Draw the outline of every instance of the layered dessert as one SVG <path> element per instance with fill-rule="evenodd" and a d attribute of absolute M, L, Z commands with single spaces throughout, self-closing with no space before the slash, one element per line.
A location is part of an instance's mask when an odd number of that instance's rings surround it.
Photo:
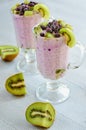
<path fill-rule="evenodd" d="M 50 15 L 50 14 L 49 10 L 47 6 L 43 4 L 31 1 L 29 2 L 26 0 L 22 3 L 18 3 L 12 7 L 11 12 L 12 10 L 14 24 L 16 33 L 17 41 L 18 46 L 22 48 L 33 48 L 34 50 L 35 46 L 35 43 L 34 36 L 32 32 L 33 27 L 44 19 L 48 19 Z"/>
<path fill-rule="evenodd" d="M 75 35 L 74 34 L 72 28 L 72 26 L 66 23 L 62 20 L 49 20 L 51 21 L 46 21 L 39 24 L 38 26 L 34 27 L 34 31 L 36 39 L 36 48 L 37 64 L 39 70 L 44 77 L 50 79 L 57 79 L 63 76 L 67 68 L 68 64 L 68 62 L 69 48 L 73 47 L 76 43 Z"/>

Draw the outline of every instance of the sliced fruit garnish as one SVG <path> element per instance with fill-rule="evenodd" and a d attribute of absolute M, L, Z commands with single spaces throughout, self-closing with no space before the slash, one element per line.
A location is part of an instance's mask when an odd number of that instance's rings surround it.
<path fill-rule="evenodd" d="M 76 43 L 76 39 L 74 34 L 73 31 L 67 28 L 61 28 L 59 32 L 63 35 L 65 36 L 65 33 L 67 35 L 66 38 L 67 45 L 70 47 L 73 47 Z M 68 35 L 68 39 L 67 37 Z"/>
<path fill-rule="evenodd" d="M 47 6 L 43 4 L 36 4 L 34 7 L 34 11 L 39 12 L 40 12 L 40 13 L 42 16 L 43 17 L 46 19 L 48 19 L 50 16 L 50 12 Z"/>
<path fill-rule="evenodd" d="M 27 4 L 30 2 L 28 0 L 24 0 L 24 3 Z"/>
<path fill-rule="evenodd" d="M 36 102 L 34 103 L 33 103 L 27 107 L 26 111 L 25 112 L 25 116 L 27 121 L 32 124 L 36 126 L 47 128 L 49 128 L 53 123 L 55 119 L 55 110 L 53 106 L 49 103 L 41 102 Z"/>
<path fill-rule="evenodd" d="M 65 69 L 57 69 L 55 73 L 56 73 L 56 79 L 60 78 L 60 77 L 65 71 Z"/>
<path fill-rule="evenodd" d="M 32 16 L 33 15 L 33 11 L 25 11 L 24 14 L 24 16 Z"/>
<path fill-rule="evenodd" d="M 34 27 L 34 33 L 38 35 L 42 32 L 42 30 L 39 24 L 38 26 Z"/>
<path fill-rule="evenodd" d="M 15 74 L 11 76 L 6 80 L 5 85 L 6 90 L 10 93 L 17 96 L 21 96 L 26 94 L 26 85 L 25 87 L 24 77 L 22 73 L 17 73 L 19 74 Z"/>
<path fill-rule="evenodd" d="M 48 32 L 45 34 L 46 39 L 47 38 L 54 38 L 53 34 Z"/>
<path fill-rule="evenodd" d="M 69 23 L 68 25 L 65 21 L 61 20 L 58 20 L 58 22 L 63 26 L 61 27 L 70 28 L 68 29 L 73 30 L 73 28 Z"/>
<path fill-rule="evenodd" d="M 6 61 L 10 61 L 14 60 L 19 53 L 19 48 L 15 46 L 9 45 L 2 45 L 4 46 L 0 46 L 0 55 L 2 59 L 2 60 Z"/>

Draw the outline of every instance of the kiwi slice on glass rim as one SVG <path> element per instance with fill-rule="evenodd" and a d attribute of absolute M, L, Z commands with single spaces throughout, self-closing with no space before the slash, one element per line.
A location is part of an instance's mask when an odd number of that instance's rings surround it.
<path fill-rule="evenodd" d="M 43 4 L 39 3 L 34 6 L 34 11 L 39 12 L 42 16 L 43 17 L 46 19 L 48 19 L 50 16 L 50 12 L 47 6 Z"/>
<path fill-rule="evenodd" d="M 23 73 L 19 73 L 15 74 L 7 78 L 5 83 L 5 87 L 7 91 L 11 94 L 12 94 L 16 96 L 21 96 L 26 94 L 27 93 L 26 90 L 26 86 L 25 85 Z"/>
<path fill-rule="evenodd" d="M 68 28 L 62 27 L 64 28 L 61 28 L 59 32 L 64 36 L 65 36 L 67 44 L 69 47 L 73 47 L 76 43 L 76 39 L 74 34 L 73 31 Z"/>
<path fill-rule="evenodd" d="M 55 119 L 55 110 L 53 106 L 51 106 L 53 105 L 47 102 L 36 102 L 34 103 L 33 103 L 26 108 L 25 115 L 27 121 L 33 125 L 45 128 L 49 128 L 53 123 Z"/>

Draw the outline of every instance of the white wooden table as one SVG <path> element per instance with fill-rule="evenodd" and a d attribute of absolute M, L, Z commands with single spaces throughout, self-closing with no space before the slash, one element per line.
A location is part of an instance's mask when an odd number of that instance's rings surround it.
<path fill-rule="evenodd" d="M 28 92 L 28 94 L 24 97 L 18 98 L 11 95 L 5 90 L 5 81 L 9 76 L 18 72 L 16 68 L 17 61 L 19 60 L 19 55 L 13 62 L 7 63 L 3 62 L 0 58 L 0 130 L 42 130 L 42 128 L 38 128 L 33 126 L 26 121 L 25 116 L 25 111 L 26 107 L 32 103 L 32 102 L 39 101 L 36 97 L 35 95 L 35 91 L 39 83 L 43 82 L 45 80 L 39 75 L 29 75 L 24 74 L 26 84 Z M 50 130 L 79 130 L 86 130 L 86 58 L 84 58 L 84 62 L 81 67 L 75 70 L 70 70 L 66 75 L 63 80 L 65 82 L 69 85 L 71 91 L 70 98 L 65 102 L 60 104 L 54 105 L 55 108 L 57 113 L 55 121 Z M 78 40 L 84 45 L 86 44 L 86 15 L 86 1 L 84 0 L 77 0 L 74 2 L 71 0 L 65 0 L 67 1 L 59 0 L 53 0 L 49 1 L 43 0 L 39 0 L 39 2 L 46 3 L 44 4 L 48 5 L 51 11 L 51 15 L 56 18 L 64 19 L 64 20 L 73 25 L 74 29 L 77 39 Z M 8 44 L 17 45 L 15 36 L 14 29 L 11 16 L 10 11 L 11 6 L 15 4 L 18 0 L 1 0 L 0 3 L 0 45 Z"/>

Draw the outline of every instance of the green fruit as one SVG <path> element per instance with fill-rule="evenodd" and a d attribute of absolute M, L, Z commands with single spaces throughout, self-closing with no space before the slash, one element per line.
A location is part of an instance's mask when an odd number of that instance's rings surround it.
<path fill-rule="evenodd" d="M 76 39 L 74 33 L 72 32 L 73 31 L 67 28 L 62 28 L 60 29 L 60 32 L 63 36 L 65 36 L 65 38 L 67 38 L 66 41 L 67 41 L 67 44 L 69 47 L 73 47 L 76 44 Z M 66 37 L 65 35 L 67 35 Z M 68 37 L 68 38 L 67 38 Z"/>
<path fill-rule="evenodd" d="M 17 46 L 7 45 L 2 45 L 4 46 L 0 46 L 0 55 L 2 59 L 2 60 L 6 61 L 10 61 L 14 60 L 19 53 L 19 48 L 15 47 Z"/>
<path fill-rule="evenodd" d="M 68 29 L 73 30 L 72 26 L 71 25 L 66 23 L 66 22 L 62 20 L 58 20 L 58 24 L 59 23 L 63 26 L 61 27 L 70 28 Z"/>
<path fill-rule="evenodd" d="M 36 102 L 28 106 L 25 112 L 25 116 L 27 121 L 32 124 L 36 126 L 47 128 L 49 128 L 53 123 L 55 119 L 55 110 L 53 106 L 49 103 L 45 102 L 47 103 L 41 102 Z"/>
<path fill-rule="evenodd" d="M 48 19 L 50 16 L 50 12 L 47 6 L 43 4 L 36 4 L 34 7 L 34 11 L 41 13 L 42 17 L 45 17 L 43 18 Z"/>
<path fill-rule="evenodd" d="M 25 11 L 24 14 L 24 16 L 32 16 L 33 15 L 33 11 Z"/>
<path fill-rule="evenodd" d="M 26 94 L 26 88 L 23 75 L 22 73 L 18 73 L 16 74 L 15 74 L 11 76 L 6 80 L 5 85 L 6 90 L 11 94 L 18 96 L 21 96 Z"/>
<path fill-rule="evenodd" d="M 12 13 L 14 13 L 14 12 L 17 7 L 17 5 L 14 5 L 11 9 Z"/>
<path fill-rule="evenodd" d="M 17 11 L 16 10 L 17 7 L 20 6 L 20 3 L 18 3 L 11 8 L 12 13 L 16 14 Z"/>
<path fill-rule="evenodd" d="M 34 27 L 34 33 L 38 35 L 42 32 L 42 30 L 39 24 L 38 26 Z"/>
<path fill-rule="evenodd" d="M 46 27 L 48 25 L 48 21 L 47 20 L 43 22 L 39 25 L 41 26 L 42 25 Z"/>
<path fill-rule="evenodd" d="M 56 73 L 56 79 L 60 78 L 60 77 L 65 71 L 65 69 L 57 69 L 55 73 Z"/>
<path fill-rule="evenodd" d="M 27 4 L 30 2 L 28 0 L 24 0 L 24 3 Z"/>
<path fill-rule="evenodd" d="M 47 32 L 45 36 L 47 38 L 54 38 L 53 34 L 48 32 Z"/>

